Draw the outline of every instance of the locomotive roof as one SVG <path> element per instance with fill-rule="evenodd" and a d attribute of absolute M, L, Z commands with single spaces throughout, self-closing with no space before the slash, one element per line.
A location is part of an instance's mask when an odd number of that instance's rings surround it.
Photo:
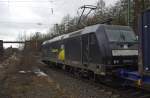
<path fill-rule="evenodd" d="M 104 28 L 119 28 L 117 27 L 121 28 L 128 29 L 130 28 L 127 26 L 111 25 L 102 24 L 98 24 L 96 25 L 88 26 L 83 29 L 76 31 L 66 34 L 64 34 L 54 38 L 44 42 L 43 43 L 44 46 L 45 44 L 54 42 L 64 39 L 74 36 L 81 35 L 89 33 L 96 32 L 99 28 L 100 26 L 104 26 Z"/>
<path fill-rule="evenodd" d="M 81 35 L 82 34 L 84 34 L 92 32 L 97 32 L 95 31 L 99 28 L 100 24 L 95 25 L 86 27 L 83 29 L 76 31 L 66 34 L 61 35 L 54 38 L 46 41 L 44 43 L 43 41 L 43 46 L 45 44 L 54 42 L 59 40 L 68 38 L 72 36 L 73 35 L 77 34 L 77 33 Z"/>

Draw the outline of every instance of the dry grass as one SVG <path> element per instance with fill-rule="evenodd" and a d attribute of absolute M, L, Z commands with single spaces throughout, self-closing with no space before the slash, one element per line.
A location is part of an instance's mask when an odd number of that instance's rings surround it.
<path fill-rule="evenodd" d="M 32 72 L 33 69 L 39 67 L 37 66 L 42 66 L 38 61 L 36 57 L 34 55 L 30 54 L 24 54 L 23 56 L 15 55 L 14 55 L 2 63 L 3 69 L 0 69 L 4 71 L 3 74 L 5 77 L 4 76 L 2 80 L 3 85 L 0 89 L 2 89 L 1 94 L 0 96 L 4 96 L 1 98 L 74 98 L 69 96 L 68 96 L 64 90 L 52 79 L 47 76 L 38 76 Z M 30 72 L 26 73 L 19 73 L 20 70 L 26 71 L 25 72 L 30 70 Z M 2 74 L 1 72 L 0 75 Z"/>

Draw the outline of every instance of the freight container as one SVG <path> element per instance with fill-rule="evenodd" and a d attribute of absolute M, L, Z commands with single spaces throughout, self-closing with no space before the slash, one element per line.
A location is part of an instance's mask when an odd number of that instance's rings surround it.
<path fill-rule="evenodd" d="M 144 73 L 145 72 L 150 72 L 150 9 L 143 11 L 141 15 L 140 14 L 139 29 L 140 33 L 139 31 L 140 45 L 142 47 L 140 47 L 142 55 L 142 64 L 143 62 L 142 66 L 143 67 L 138 67 L 140 68 L 139 70 L 142 68 L 143 68 Z"/>

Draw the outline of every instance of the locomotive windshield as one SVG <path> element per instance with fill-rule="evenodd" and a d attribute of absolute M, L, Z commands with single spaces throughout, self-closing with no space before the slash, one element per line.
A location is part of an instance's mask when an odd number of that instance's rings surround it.
<path fill-rule="evenodd" d="M 132 29 L 128 27 L 116 26 L 109 26 L 111 27 L 106 27 L 106 31 L 108 38 L 110 42 L 135 42 L 136 41 L 136 37 Z"/>

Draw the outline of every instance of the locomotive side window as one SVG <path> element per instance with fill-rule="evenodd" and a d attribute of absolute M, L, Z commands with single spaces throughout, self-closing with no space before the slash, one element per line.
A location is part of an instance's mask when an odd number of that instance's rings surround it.
<path fill-rule="evenodd" d="M 91 33 L 90 36 L 90 44 L 92 45 L 96 44 L 96 37 L 94 33 Z"/>

